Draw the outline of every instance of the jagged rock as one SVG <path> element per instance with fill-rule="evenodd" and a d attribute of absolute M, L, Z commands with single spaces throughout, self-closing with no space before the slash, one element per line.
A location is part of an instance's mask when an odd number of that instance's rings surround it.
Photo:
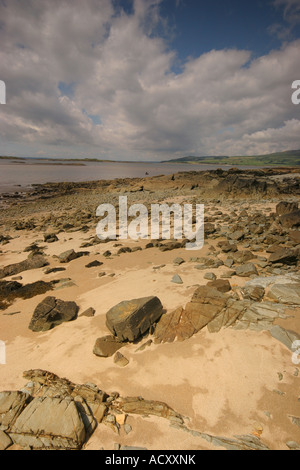
<path fill-rule="evenodd" d="M 226 448 L 228 450 L 242 450 L 246 451 L 253 450 L 262 451 L 266 451 L 271 450 L 263 443 L 262 443 L 260 439 L 255 436 L 251 435 L 247 435 L 239 436 L 235 439 L 231 439 L 229 438 L 212 436 L 207 434 L 201 433 L 201 437 L 212 443 L 214 446 Z"/>
<path fill-rule="evenodd" d="M 118 350 L 124 346 L 124 343 L 114 336 L 110 335 L 109 335 L 97 339 L 95 344 L 94 347 L 93 352 L 96 356 L 103 357 L 110 357 L 114 355 Z"/>
<path fill-rule="evenodd" d="M 170 313 L 162 316 L 157 325 L 154 333 L 155 339 L 155 343 L 161 343 L 177 341 L 183 341 L 191 337 L 196 331 L 194 326 L 190 318 L 186 313 L 184 309 L 181 307 Z"/>
<path fill-rule="evenodd" d="M 170 313 L 163 315 L 157 325 L 154 333 L 155 339 L 155 343 L 179 341 L 184 341 L 192 336 L 211 322 L 223 309 L 226 305 L 228 298 L 217 289 L 205 286 L 200 286 L 195 292 L 190 302 L 186 305 L 185 310 L 181 307 Z"/>
<path fill-rule="evenodd" d="M 185 263 L 184 259 L 180 257 L 178 257 L 174 259 L 173 262 L 174 265 L 178 266 L 184 263 Z"/>
<path fill-rule="evenodd" d="M 295 231 L 290 231 L 289 236 L 290 239 L 297 245 L 299 245 L 300 243 L 300 230 L 293 230 Z"/>
<path fill-rule="evenodd" d="M 45 234 L 44 237 L 44 242 L 50 243 L 54 243 L 54 242 L 58 241 L 58 238 L 56 234 L 54 233 L 48 233 L 50 234 Z"/>
<path fill-rule="evenodd" d="M 55 281 L 50 282 L 38 281 L 31 284 L 23 285 L 21 283 L 14 281 L 0 281 L 0 309 L 2 309 L 1 304 L 3 305 L 3 308 L 5 308 L 13 302 L 16 298 L 28 299 L 38 295 L 40 295 L 54 289 Z"/>
<path fill-rule="evenodd" d="M 217 278 L 215 274 L 211 272 L 209 272 L 204 275 L 204 279 L 211 281 L 216 281 Z"/>
<path fill-rule="evenodd" d="M 89 263 L 85 266 L 87 268 L 98 267 L 102 265 L 103 265 L 103 263 L 97 260 L 93 261 Z"/>
<path fill-rule="evenodd" d="M 235 323 L 237 319 L 241 317 L 245 311 L 247 307 L 243 301 L 234 301 L 230 299 L 228 302 L 226 307 L 212 320 L 208 324 L 208 331 L 211 333 L 216 333 L 220 331 L 223 327 L 227 328 L 231 326 Z"/>
<path fill-rule="evenodd" d="M 300 283 L 298 284 L 276 284 L 270 287 L 268 294 L 268 298 L 269 297 L 278 301 L 285 304 L 296 305 L 300 305 Z"/>
<path fill-rule="evenodd" d="M 225 279 L 217 279 L 213 281 L 207 283 L 207 286 L 214 288 L 223 293 L 229 292 L 231 289 L 231 285 L 229 281 Z"/>
<path fill-rule="evenodd" d="M 238 250 L 237 245 L 228 241 L 220 241 L 222 242 L 218 242 L 218 246 L 221 250 L 221 251 L 225 253 L 232 252 L 237 252 Z"/>
<path fill-rule="evenodd" d="M 0 429 L 5 431 L 10 429 L 11 424 L 15 422 L 16 419 L 27 405 L 29 401 L 29 396 L 23 392 L 17 391 L 5 391 L 0 393 Z"/>
<path fill-rule="evenodd" d="M 78 257 L 77 254 L 74 249 L 71 249 L 64 252 L 59 255 L 58 254 L 58 258 L 60 262 L 61 263 L 67 263 L 77 258 Z"/>
<path fill-rule="evenodd" d="M 96 312 L 97 311 L 93 308 L 91 307 L 89 308 L 82 313 L 81 313 L 80 317 L 94 317 L 94 316 Z"/>
<path fill-rule="evenodd" d="M 287 330 L 283 328 L 278 325 L 276 325 L 269 329 L 271 335 L 276 339 L 282 343 L 289 349 L 293 351 L 292 347 L 294 342 L 300 340 L 300 335 L 292 331 Z"/>
<path fill-rule="evenodd" d="M 274 264 L 275 263 L 294 264 L 296 263 L 298 259 L 298 255 L 296 251 L 291 249 L 281 247 L 277 249 L 276 250 L 276 251 L 271 254 L 269 258 L 269 262 Z"/>
<path fill-rule="evenodd" d="M 75 302 L 67 302 L 57 299 L 54 297 L 46 297 L 36 308 L 34 312 L 28 328 L 35 332 L 43 331 L 47 331 L 61 324 L 61 323 L 71 321 L 77 318 L 79 308 Z"/>
<path fill-rule="evenodd" d="M 0 428 L 0 451 L 3 451 L 10 447 L 13 443 L 9 436 L 3 431 Z"/>
<path fill-rule="evenodd" d="M 276 284 L 291 284 L 300 283 L 300 275 L 296 273 L 287 273 L 289 274 L 281 275 L 270 276 L 266 277 L 264 276 L 259 276 L 251 280 L 246 282 L 245 287 L 246 288 L 254 286 L 259 286 L 265 288 L 266 288 L 271 285 Z"/>
<path fill-rule="evenodd" d="M 183 424 L 184 422 L 183 417 L 171 408 L 166 404 L 162 402 L 145 400 L 139 397 L 128 397 L 126 398 L 121 398 L 114 402 L 114 406 L 120 411 L 127 414 L 152 415 L 168 419 L 173 423 Z"/>
<path fill-rule="evenodd" d="M 236 269 L 236 275 L 240 277 L 249 277 L 253 275 L 258 275 L 258 272 L 256 266 L 252 263 L 247 263 L 247 264 L 239 266 Z"/>
<path fill-rule="evenodd" d="M 245 235 L 241 230 L 238 230 L 234 232 L 230 234 L 229 233 L 229 238 L 232 240 L 239 241 L 243 239 Z"/>
<path fill-rule="evenodd" d="M 219 291 L 217 289 L 205 286 L 200 286 L 195 292 L 190 302 L 186 305 L 185 309 L 186 313 L 195 329 L 195 333 L 196 332 L 203 328 L 219 314 L 226 305 L 229 298 Z"/>
<path fill-rule="evenodd" d="M 251 286 L 247 286 L 242 289 L 242 294 L 245 299 L 249 299 L 254 301 L 258 301 L 262 300 L 265 294 L 265 290 L 264 287 L 255 285 L 253 286 L 249 285 Z"/>
<path fill-rule="evenodd" d="M 49 264 L 45 258 L 41 255 L 36 255 L 32 257 L 25 260 L 21 262 L 10 265 L 7 266 L 1 269 L 0 270 L 0 279 L 2 279 L 8 276 L 12 276 L 21 273 L 21 272 L 33 269 L 38 269 L 48 265 Z"/>
<path fill-rule="evenodd" d="M 296 202 L 290 202 L 282 201 L 276 205 L 276 215 L 279 216 L 280 216 L 291 213 L 298 210 L 298 203 Z"/>
<path fill-rule="evenodd" d="M 300 226 L 300 210 L 298 210 L 281 216 L 279 219 L 280 222 L 282 226 L 289 229 L 290 228 L 295 228 Z"/>
<path fill-rule="evenodd" d="M 165 243 L 160 245 L 159 248 L 159 250 L 163 252 L 168 251 L 169 251 L 180 248 L 183 246 L 183 242 L 170 241 L 170 242 Z"/>
<path fill-rule="evenodd" d="M 163 307 L 160 300 L 156 297 L 148 297 L 144 298 L 136 299 L 122 302 L 109 310 L 106 315 L 106 325 L 113 335 L 117 336 L 120 341 L 134 341 L 146 332 L 150 327 L 154 323 L 161 317 L 163 311 Z"/>
<path fill-rule="evenodd" d="M 83 419 L 79 407 L 77 407 L 75 400 L 70 397 L 64 398 L 39 397 L 33 399 L 31 402 L 19 416 L 11 428 L 9 435 L 15 443 L 23 447 L 30 447 L 36 449 L 80 449 L 84 443 L 86 438 L 86 431 Z"/>
<path fill-rule="evenodd" d="M 239 251 L 230 255 L 236 264 L 237 263 L 246 263 L 251 260 L 255 259 L 257 257 L 252 252 L 248 250 L 243 250 L 245 251 Z"/>
<path fill-rule="evenodd" d="M 241 315 L 233 326 L 236 329 L 250 329 L 258 331 L 265 330 L 269 330 L 272 328 L 274 321 L 278 318 L 286 319 L 284 306 L 270 302 L 252 302 L 247 300 L 246 300 L 240 302 L 244 303 L 245 309 L 243 315 Z"/>

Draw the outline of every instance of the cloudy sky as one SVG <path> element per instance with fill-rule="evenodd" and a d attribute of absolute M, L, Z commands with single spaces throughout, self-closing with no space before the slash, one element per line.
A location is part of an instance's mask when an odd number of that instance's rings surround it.
<path fill-rule="evenodd" d="M 225 155 L 258 154 L 300 148 L 300 106 L 293 105 L 291 99 L 293 81 L 300 80 L 300 0 L 0 0 L 0 80 L 5 81 L 7 89 L 6 105 L 0 105 L 0 155 L 78 158 L 80 157 L 156 161 L 190 155 Z"/>

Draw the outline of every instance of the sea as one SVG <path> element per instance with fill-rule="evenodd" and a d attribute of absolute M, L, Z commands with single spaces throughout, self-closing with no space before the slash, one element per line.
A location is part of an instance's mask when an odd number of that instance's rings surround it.
<path fill-rule="evenodd" d="M 64 182 L 76 182 L 104 180 L 109 180 L 121 178 L 151 177 L 161 175 L 171 175 L 178 172 L 191 171 L 205 171 L 220 168 L 227 170 L 232 166 L 226 165 L 175 163 L 141 162 L 69 162 L 65 160 L 50 161 L 44 160 L 0 160 L 0 193 L 10 193 L 27 191 L 32 189 L 33 185 L 38 184 Z M 249 169 L 256 167 L 244 166 L 240 166 L 239 169 Z"/>

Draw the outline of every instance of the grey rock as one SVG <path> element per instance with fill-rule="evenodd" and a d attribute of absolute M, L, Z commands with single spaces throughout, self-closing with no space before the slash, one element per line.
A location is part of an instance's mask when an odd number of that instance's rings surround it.
<path fill-rule="evenodd" d="M 292 347 L 294 342 L 300 340 L 300 335 L 292 331 L 287 330 L 283 328 L 278 325 L 277 325 L 275 326 L 274 326 L 269 330 L 271 335 L 276 339 L 282 343 L 289 349 L 292 351 L 294 351 Z"/>
<path fill-rule="evenodd" d="M 163 311 L 163 307 L 160 300 L 156 297 L 149 297 L 124 301 L 115 306 L 106 313 L 106 325 L 113 335 L 117 336 L 120 341 L 134 341 L 146 332 L 150 327 L 154 323 L 161 317 Z"/>
<path fill-rule="evenodd" d="M 80 449 L 85 441 L 86 437 L 86 432 L 83 420 L 74 400 L 69 397 L 65 398 L 38 397 L 33 399 L 30 403 L 16 420 L 9 433 L 14 442 L 24 447 L 30 447 L 36 449 Z"/>
<path fill-rule="evenodd" d="M 28 403 L 30 399 L 29 395 L 25 393 L 18 391 L 5 391 L 0 393 L 0 429 L 6 431 L 21 413 Z"/>
<path fill-rule="evenodd" d="M 265 294 L 265 290 L 264 287 L 255 285 L 254 286 L 250 285 L 251 286 L 244 287 L 242 290 L 242 294 L 245 299 L 249 299 L 254 301 L 258 301 L 262 300 Z"/>
<path fill-rule="evenodd" d="M 5 431 L 0 430 L 0 451 L 3 451 L 10 447 L 13 443 L 9 436 L 4 432 Z"/>
<path fill-rule="evenodd" d="M 300 450 L 300 446 L 297 442 L 293 441 L 288 441 L 287 443 L 286 441 L 286 446 L 291 450 Z"/>
<path fill-rule="evenodd" d="M 296 273 L 287 273 L 289 274 L 274 276 L 270 276 L 266 277 L 262 276 L 259 276 L 254 279 L 250 280 L 246 282 L 245 287 L 246 288 L 254 286 L 259 286 L 265 288 L 273 284 L 293 284 L 300 283 L 300 275 Z"/>
<path fill-rule="evenodd" d="M 178 257 L 173 260 L 173 264 L 178 266 L 186 262 L 183 260 L 185 259 Z"/>
<path fill-rule="evenodd" d="M 215 281 L 217 278 L 215 274 L 213 273 L 207 273 L 204 275 L 204 279 L 211 281 Z"/>
<path fill-rule="evenodd" d="M 62 253 L 58 256 L 60 263 L 67 263 L 77 258 L 77 254 L 73 248 Z"/>
<path fill-rule="evenodd" d="M 285 304 L 294 305 L 300 305 L 300 283 L 298 284 L 276 284 L 270 287 L 268 294 L 269 297 L 278 301 Z"/>
<path fill-rule="evenodd" d="M 298 253 L 294 250 L 282 247 L 278 248 L 275 252 L 271 254 L 268 261 L 273 264 L 278 263 L 282 263 L 290 265 L 290 264 L 294 264 L 297 262 L 298 258 Z"/>
<path fill-rule="evenodd" d="M 71 321 L 77 318 L 79 308 L 75 302 L 67 302 L 59 300 L 54 297 L 46 297 L 36 308 L 34 312 L 28 328 L 35 332 L 43 331 L 47 331 L 61 324 L 61 323 Z"/>
<path fill-rule="evenodd" d="M 236 275 L 240 277 L 249 277 L 253 275 L 258 275 L 258 272 L 256 266 L 252 263 L 247 263 L 247 264 L 240 266 L 239 265 L 236 269 Z"/>
<path fill-rule="evenodd" d="M 174 283 L 179 284 L 183 284 L 183 282 L 181 278 L 178 274 L 175 274 L 172 279 L 171 282 Z"/>

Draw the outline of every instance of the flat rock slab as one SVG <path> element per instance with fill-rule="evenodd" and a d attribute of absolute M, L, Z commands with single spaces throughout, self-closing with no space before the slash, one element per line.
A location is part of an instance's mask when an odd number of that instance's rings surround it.
<path fill-rule="evenodd" d="M 285 275 L 267 276 L 269 277 L 260 276 L 256 277 L 256 278 L 246 282 L 245 287 L 246 288 L 252 286 L 259 286 L 265 288 L 266 288 L 271 285 L 276 284 L 295 284 L 300 283 L 300 275 L 295 273 L 289 273 Z"/>
<path fill-rule="evenodd" d="M 25 409 L 17 419 L 10 432 L 10 436 L 15 443 L 24 447 L 30 446 L 35 449 L 49 449 L 53 448 L 58 449 L 80 449 L 85 441 L 86 435 L 85 427 L 81 416 L 77 408 L 75 401 L 71 399 L 43 397 L 39 397 L 32 400 L 30 404 Z"/>
<path fill-rule="evenodd" d="M 33 316 L 29 325 L 29 329 L 35 332 L 43 331 L 47 331 L 64 322 L 72 321 L 77 318 L 79 308 L 75 302 L 67 302 L 57 299 L 54 297 L 46 297 L 36 308 L 33 314 Z"/>
<path fill-rule="evenodd" d="M 294 305 L 300 305 L 300 283 L 296 284 L 276 284 L 270 287 L 268 294 L 269 297 L 285 304 Z"/>
<path fill-rule="evenodd" d="M 239 265 L 236 269 L 236 275 L 240 277 L 249 277 L 253 275 L 258 275 L 258 272 L 256 266 L 252 263 L 247 263 L 247 264 L 240 266 Z"/>
<path fill-rule="evenodd" d="M 162 316 L 163 308 L 161 301 L 156 297 L 148 297 L 144 298 L 136 299 L 124 301 L 115 306 L 106 313 L 106 324 L 111 333 L 121 341 L 129 341 L 133 342 L 147 331 L 153 323 L 154 323 Z"/>
<path fill-rule="evenodd" d="M 300 335 L 292 331 L 288 330 L 286 330 L 278 325 L 276 325 L 269 330 L 271 335 L 276 339 L 282 343 L 289 349 L 292 351 L 294 351 L 293 345 L 295 341 L 299 341 L 300 339 Z"/>

